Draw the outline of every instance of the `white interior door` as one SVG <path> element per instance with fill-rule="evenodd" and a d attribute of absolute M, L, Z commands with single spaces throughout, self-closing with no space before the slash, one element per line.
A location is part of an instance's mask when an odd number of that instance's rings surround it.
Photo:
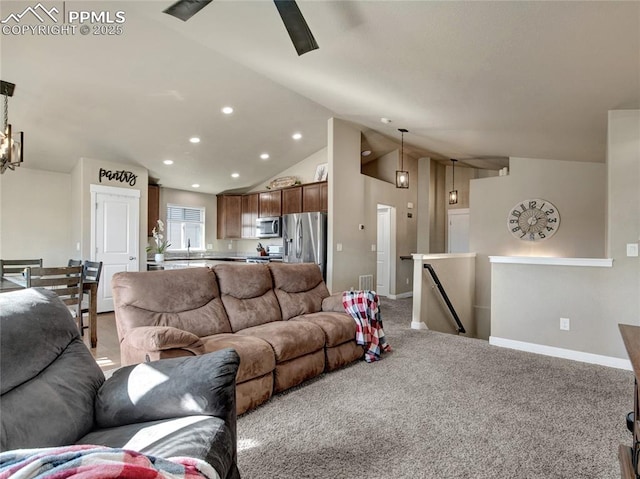
<path fill-rule="evenodd" d="M 121 271 L 139 271 L 139 190 L 91 185 L 92 205 L 92 260 L 103 262 L 102 272 L 99 284 L 97 303 L 98 312 L 113 311 L 113 299 L 111 289 L 111 279 L 114 274 Z"/>
<path fill-rule="evenodd" d="M 391 221 L 390 208 L 379 205 L 377 212 L 378 217 L 377 222 L 377 247 L 376 245 L 377 257 L 376 291 L 379 296 L 389 296 L 390 275 L 391 225 Z"/>
<path fill-rule="evenodd" d="M 468 207 L 463 209 L 454 209 L 448 211 L 448 253 L 465 253 L 469 252 L 469 211 Z"/>

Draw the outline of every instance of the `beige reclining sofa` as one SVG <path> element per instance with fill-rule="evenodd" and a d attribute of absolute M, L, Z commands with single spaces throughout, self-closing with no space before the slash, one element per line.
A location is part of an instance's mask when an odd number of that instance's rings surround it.
<path fill-rule="evenodd" d="M 229 263 L 212 267 L 143 272 L 123 272 L 115 274 L 112 280 L 115 314 L 120 345 L 122 365 L 179 356 L 198 355 L 231 347 L 240 355 L 240 364 L 236 379 L 237 413 L 242 413 L 268 400 L 272 395 L 297 385 L 326 371 L 330 371 L 362 358 L 364 349 L 355 342 L 355 322 L 343 309 L 340 295 L 330 296 L 318 265 L 277 263 L 259 264 Z"/>

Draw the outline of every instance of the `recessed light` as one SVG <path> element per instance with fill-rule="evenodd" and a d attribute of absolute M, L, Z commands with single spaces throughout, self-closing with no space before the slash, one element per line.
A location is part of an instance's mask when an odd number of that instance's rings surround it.
<path fill-rule="evenodd" d="M 229 106 L 226 106 L 221 109 L 221 110 L 223 113 L 228 115 L 232 113 L 233 113 L 234 109 L 233 108 Z"/>
<path fill-rule="evenodd" d="M 260 156 L 260 157 L 262 160 L 266 160 L 270 158 L 270 155 L 267 153 L 262 153 Z"/>
<path fill-rule="evenodd" d="M 198 143 L 200 142 L 200 138 L 198 137 L 192 137 L 188 140 L 192 143 Z"/>
<path fill-rule="evenodd" d="M 172 160 L 165 160 L 162 162 L 166 165 L 171 165 L 175 162 Z"/>
<path fill-rule="evenodd" d="M 235 173 L 235 172 L 231 174 L 231 177 L 234 178 L 238 178 L 240 176 L 239 173 Z"/>
<path fill-rule="evenodd" d="M 193 188 L 199 188 L 200 186 L 201 185 L 196 183 L 191 185 Z"/>
<path fill-rule="evenodd" d="M 295 140 L 300 140 L 302 138 L 302 134 L 298 132 L 297 132 L 293 134 L 292 137 Z"/>
<path fill-rule="evenodd" d="M 369 150 L 365 150 L 361 152 L 361 156 L 365 157 L 370 155 L 371 153 L 371 151 Z"/>
<path fill-rule="evenodd" d="M 393 121 L 387 118 L 383 117 L 382 119 L 381 117 L 381 122 L 387 124 L 391 123 Z"/>

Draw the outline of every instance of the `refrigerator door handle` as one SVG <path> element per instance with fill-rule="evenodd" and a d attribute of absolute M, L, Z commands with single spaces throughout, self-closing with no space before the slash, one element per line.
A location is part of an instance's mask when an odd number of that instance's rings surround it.
<path fill-rule="evenodd" d="M 300 216 L 296 224 L 296 258 L 301 258 L 302 254 L 303 241 L 302 224 L 302 219 Z"/>

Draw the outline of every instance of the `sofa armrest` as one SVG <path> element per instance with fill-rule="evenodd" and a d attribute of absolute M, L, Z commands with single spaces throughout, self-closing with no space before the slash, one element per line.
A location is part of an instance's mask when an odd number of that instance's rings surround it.
<path fill-rule="evenodd" d="M 204 347 L 199 337 L 192 333 L 169 326 L 147 326 L 143 327 L 136 327 L 129 331 L 123 341 L 127 345 L 131 346 L 139 350 L 152 352 L 173 349 L 185 349 L 194 352 L 194 354 L 200 354 L 204 353 Z"/>
<path fill-rule="evenodd" d="M 343 294 L 341 291 L 340 293 L 336 293 L 329 296 L 323 299 L 322 304 L 322 311 L 329 312 L 337 312 L 346 313 L 343 304 Z"/>
<path fill-rule="evenodd" d="M 184 357 L 167 359 L 123 367 L 115 371 L 99 390 L 95 402 L 95 412 L 96 426 L 100 428 L 115 427 L 130 424 L 196 415 L 208 415 L 221 418 L 235 428 L 236 407 L 235 380 L 240 360 L 235 350 L 227 348 L 218 351 L 198 356 Z"/>

